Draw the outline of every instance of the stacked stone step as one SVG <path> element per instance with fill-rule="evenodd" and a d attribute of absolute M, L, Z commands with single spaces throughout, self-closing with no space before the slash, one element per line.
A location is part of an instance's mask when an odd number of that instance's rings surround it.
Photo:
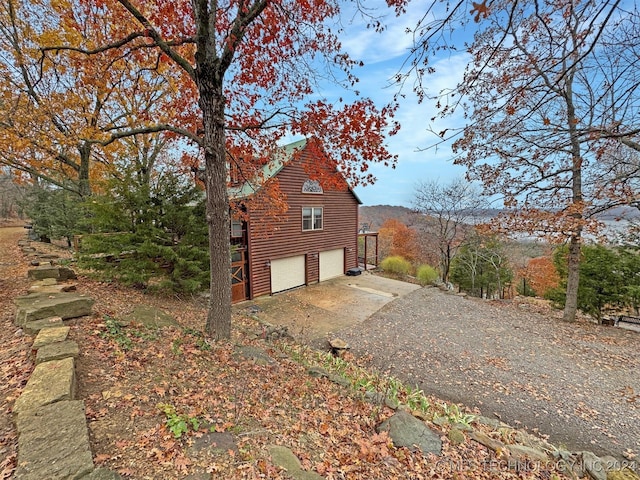
<path fill-rule="evenodd" d="M 76 399 L 75 361 L 79 353 L 78 343 L 68 339 L 70 327 L 63 324 L 64 320 L 91 315 L 94 299 L 75 292 L 75 285 L 67 283 L 58 284 L 76 278 L 75 273 L 68 268 L 49 264 L 29 270 L 28 275 L 34 282 L 27 295 L 16 298 L 14 302 L 17 307 L 15 323 L 28 334 L 37 334 L 32 347 L 35 354 L 36 366 L 19 398 L 15 402 L 13 412 L 18 433 L 18 466 L 14 475 L 15 480 L 118 478 L 118 474 L 94 468 L 87 427 L 84 402 Z"/>
<path fill-rule="evenodd" d="M 15 479 L 70 478 L 79 478 L 92 472 L 94 467 L 90 448 L 83 401 L 75 400 L 76 387 L 75 360 L 78 354 L 78 343 L 66 339 L 69 332 L 69 326 L 42 328 L 34 343 L 37 364 L 22 393 L 15 403 L 13 408 L 18 432 L 18 467 L 15 474 Z"/>
<path fill-rule="evenodd" d="M 60 292 L 54 293 L 41 292 L 31 293 L 14 299 L 17 309 L 15 323 L 27 333 L 35 334 L 43 328 L 60 325 L 64 320 L 90 315 L 94 301 L 91 297 L 73 292 Z"/>

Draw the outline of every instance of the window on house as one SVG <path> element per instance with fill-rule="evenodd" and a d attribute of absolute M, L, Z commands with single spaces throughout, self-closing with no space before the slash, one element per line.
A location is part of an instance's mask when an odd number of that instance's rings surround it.
<path fill-rule="evenodd" d="M 302 222 L 302 231 L 322 230 L 323 226 L 323 207 L 303 207 L 302 212 L 303 221 Z"/>
<path fill-rule="evenodd" d="M 319 182 L 315 180 L 307 179 L 304 183 L 302 187 L 302 193 L 318 194 L 322 194 L 323 193 L 323 189 Z"/>
<path fill-rule="evenodd" d="M 237 185 L 243 182 L 243 176 L 240 164 L 243 161 L 240 158 L 240 162 L 234 160 L 230 161 L 228 164 L 228 180 L 231 185 Z"/>
<path fill-rule="evenodd" d="M 238 219 L 231 219 L 231 237 L 234 238 L 241 238 L 242 236 L 242 221 Z"/>

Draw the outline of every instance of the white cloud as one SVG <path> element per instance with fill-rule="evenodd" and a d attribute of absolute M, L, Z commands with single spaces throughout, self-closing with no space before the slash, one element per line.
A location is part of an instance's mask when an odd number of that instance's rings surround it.
<path fill-rule="evenodd" d="M 435 147 L 439 139 L 433 132 L 439 132 L 445 129 L 453 130 L 465 126 L 461 111 L 450 117 L 431 119 L 437 115 L 435 100 L 427 99 L 422 103 L 418 103 L 416 96 L 409 91 L 401 102 L 396 118 L 402 126 L 398 134 L 388 139 L 389 150 L 398 156 L 399 160 L 396 170 L 379 166 L 373 167 L 372 172 L 378 179 L 375 185 L 356 189 L 357 193 L 365 205 L 386 204 L 410 206 L 416 183 L 420 181 L 437 180 L 447 183 L 455 177 L 464 176 L 465 168 L 453 165 L 452 160 L 451 142 L 447 142 Z M 442 59 L 433 64 L 437 71 L 428 78 L 429 93 L 434 95 L 444 90 L 456 86 L 462 79 L 468 58 L 466 54 L 459 54 Z M 389 100 L 397 90 L 396 87 L 384 88 L 394 66 L 367 68 L 367 75 L 362 78 L 362 94 L 370 97 L 380 104 Z"/>
<path fill-rule="evenodd" d="M 343 17 L 351 20 L 343 26 L 345 32 L 340 37 L 344 50 L 351 55 L 354 59 L 361 60 L 368 65 L 372 65 L 407 55 L 412 45 L 412 36 L 407 33 L 407 29 L 412 29 L 424 14 L 423 7 L 416 2 L 410 3 L 406 14 L 398 16 L 381 0 L 367 0 L 366 7 L 371 15 L 379 16 L 386 29 L 380 33 L 371 28 L 367 28 L 368 20 L 355 10 L 354 4 L 349 4 L 343 13 Z"/>
<path fill-rule="evenodd" d="M 432 119 L 437 116 L 436 101 L 427 97 L 421 104 L 411 89 L 414 78 L 410 77 L 402 90 L 403 95 L 395 120 L 400 122 L 401 128 L 398 134 L 387 139 L 390 152 L 398 156 L 398 166 L 394 169 L 374 164 L 370 170 L 378 179 L 375 185 L 356 188 L 356 192 L 365 205 L 384 204 L 410 206 L 416 185 L 420 181 L 436 180 L 447 182 L 456 177 L 464 176 L 465 169 L 452 164 L 451 141 L 432 148 L 439 140 L 433 132 L 458 129 L 465 125 L 461 112 L 448 117 Z M 365 66 L 355 72 L 361 80 L 357 86 L 361 96 L 371 98 L 380 107 L 390 102 L 399 90 L 399 84 L 393 84 L 392 80 L 402 68 L 413 42 L 412 36 L 406 33 L 407 28 L 412 28 L 424 14 L 424 6 L 417 2 L 410 3 L 412 10 L 398 18 L 386 5 L 384 0 L 366 0 L 367 7 L 377 8 L 378 13 L 385 13 L 386 30 L 380 34 L 365 26 L 356 12 L 345 12 L 343 19 L 344 34 L 340 38 L 344 48 L 353 58 L 363 60 Z M 428 84 L 428 94 L 434 96 L 457 85 L 463 78 L 464 70 L 469 59 L 467 53 L 454 53 L 429 60 L 431 64 L 437 71 L 424 79 Z M 339 96 L 348 101 L 351 97 L 330 84 L 322 93 L 336 102 Z"/>

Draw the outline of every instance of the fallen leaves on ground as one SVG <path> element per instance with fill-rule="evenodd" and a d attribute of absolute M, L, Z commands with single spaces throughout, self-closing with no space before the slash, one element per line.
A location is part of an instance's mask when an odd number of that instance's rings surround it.
<path fill-rule="evenodd" d="M 313 353 L 278 343 L 270 343 L 260 339 L 260 327 L 252 320 L 239 315 L 234 316 L 233 337 L 229 343 L 213 343 L 199 331 L 207 317 L 205 307 L 200 300 L 152 297 L 126 288 L 79 278 L 78 290 L 97 299 L 94 316 L 71 322 L 71 337 L 79 343 L 81 352 L 76 365 L 78 380 L 78 397 L 84 399 L 94 462 L 131 479 L 179 479 L 191 474 L 229 479 L 289 479 L 288 473 L 273 463 L 268 451 L 270 445 L 286 445 L 299 459 L 303 469 L 315 471 L 328 479 L 562 478 L 551 464 L 520 471 L 511 470 L 487 448 L 468 439 L 459 445 L 451 444 L 446 435 L 450 426 L 428 425 L 442 434 L 443 456 L 423 455 L 405 448 L 395 448 L 386 433 L 376 433 L 376 426 L 394 412 L 389 408 L 364 401 L 361 392 L 309 375 L 305 364 L 314 359 Z M 9 478 L 16 462 L 16 439 L 9 412 L 33 368 L 29 336 L 14 336 L 12 299 L 26 290 L 26 268 L 16 266 L 3 274 L 17 277 L 1 302 L 2 370 L 7 381 L 2 385 L 0 436 L 0 478 Z M 105 318 L 120 320 L 139 303 L 152 304 L 172 314 L 180 325 L 154 330 L 132 323 L 117 331 L 107 329 Z M 276 361 L 264 364 L 241 355 L 239 346 L 260 348 Z M 230 434 L 233 445 L 203 445 L 203 438 Z M 13 237 L 0 250 L 20 259 Z M 441 401 L 431 398 L 433 406 Z"/>
<path fill-rule="evenodd" d="M 26 275 L 27 269 L 27 262 L 23 258 L 17 244 L 18 240 L 24 236 L 24 230 L 21 226 L 16 228 L 0 228 L 4 233 L 0 238 L 0 390 L 0 480 L 11 478 L 17 459 L 17 436 L 12 422 L 11 407 L 26 383 L 34 367 L 34 362 L 30 355 L 32 339 L 27 336 L 21 335 L 19 329 L 13 326 L 13 322 L 15 314 L 14 298 L 25 293 L 28 286 Z"/>

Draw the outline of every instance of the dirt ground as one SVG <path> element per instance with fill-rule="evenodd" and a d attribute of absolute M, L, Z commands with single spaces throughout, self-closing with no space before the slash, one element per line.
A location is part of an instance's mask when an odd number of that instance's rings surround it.
<path fill-rule="evenodd" d="M 234 315 L 231 342 L 212 343 L 202 332 L 207 307 L 200 298 L 158 297 L 80 276 L 77 290 L 96 299 L 93 316 L 66 322 L 81 349 L 76 365 L 79 398 L 84 400 L 94 463 L 132 479 L 176 479 L 207 480 L 212 478 L 290 480 L 291 476 L 272 461 L 269 445 L 287 446 L 298 457 L 304 470 L 314 471 L 328 479 L 446 478 L 501 479 L 564 478 L 555 462 L 544 463 L 529 471 L 504 470 L 495 452 L 473 441 L 451 442 L 447 436 L 451 427 L 424 420 L 443 440 L 442 456 L 436 458 L 405 448 L 393 448 L 387 435 L 376 433 L 376 425 L 394 413 L 389 407 L 365 401 L 357 386 L 364 380 L 378 391 L 391 392 L 388 379 L 362 372 L 355 361 L 348 364 L 291 342 L 268 341 L 260 324 L 240 311 Z M 537 410 L 535 393 L 544 391 L 545 376 L 526 379 L 526 368 L 507 356 L 514 347 L 532 353 L 524 360 L 549 354 L 570 355 L 565 364 L 580 364 L 585 376 L 604 383 L 619 362 L 626 362 L 631 370 L 638 368 L 637 339 L 594 327 L 551 329 L 552 320 L 529 311 L 520 319 L 521 309 L 496 306 L 483 314 L 479 303 L 454 297 L 431 297 L 434 289 L 420 289 L 386 305 L 371 318 L 352 325 L 343 335 L 368 364 L 380 364 L 412 381 L 419 378 L 422 386 L 447 384 L 464 393 L 466 383 L 480 388 L 484 408 L 493 397 L 499 404 L 519 401 L 512 388 L 532 389 L 525 398 Z M 10 479 L 16 463 L 17 444 L 11 409 L 32 371 L 31 337 L 13 326 L 14 297 L 26 293 L 28 260 L 16 245 L 25 232 L 20 229 L 0 229 L 0 363 L 4 380 L 0 384 L 0 479 Z M 601 410 L 618 427 L 637 418 L 636 392 L 640 391 L 635 375 L 617 395 L 613 410 Z M 138 305 L 152 306 L 172 315 L 177 325 L 154 329 L 120 322 Z M 355 380 L 349 388 L 309 375 L 307 367 L 317 365 Z M 587 399 L 561 412 L 568 416 L 596 416 L 583 426 L 593 427 L 603 423 Z M 574 370 L 566 370 L 564 389 L 590 395 L 592 384 L 581 390 L 585 378 L 567 378 Z M 493 371 L 518 373 L 521 386 L 501 380 L 487 384 Z M 444 414 L 441 397 L 427 396 L 429 418 Z M 428 332 L 420 331 L 428 314 L 441 316 L 441 326 Z M 499 439 L 504 433 L 474 422 L 474 429 Z M 505 346 L 486 343 L 504 336 L 510 339 Z M 479 359 L 472 355 L 472 343 L 482 346 Z M 608 429 L 618 442 L 627 442 L 613 427 Z M 547 350 L 559 344 L 574 345 L 573 349 Z M 555 400 L 559 386 L 552 386 L 547 394 Z M 408 402 L 406 393 L 399 392 L 399 401 Z M 536 372 L 550 377 L 563 372 Z M 504 321 L 491 323 L 490 318 L 499 316 Z M 476 318 L 486 319 L 486 323 L 472 324 Z M 637 434 L 638 421 L 629 432 Z M 452 298 L 464 303 L 446 303 Z"/>
<path fill-rule="evenodd" d="M 545 302 L 523 299 L 511 301 L 489 301 L 462 297 L 433 288 L 423 288 L 388 304 L 364 322 L 338 332 L 339 336 L 351 344 L 356 355 L 368 359 L 368 363 L 440 398 L 480 409 L 487 416 L 494 416 L 507 423 L 549 435 L 552 443 L 574 450 L 587 450 L 619 457 L 624 453 L 637 459 L 640 449 L 640 333 L 591 323 L 584 320 L 571 324 L 561 322 L 561 312 L 550 309 Z"/>
<path fill-rule="evenodd" d="M 19 333 L 16 328 L 11 328 L 15 312 L 13 300 L 16 296 L 24 294 L 28 286 L 26 275 L 27 268 L 17 244 L 18 239 L 25 237 L 25 228 L 19 227 L 0 228 L 0 370 L 2 374 L 0 380 L 0 479 L 9 478 L 2 475 L 10 471 L 16 460 L 17 450 L 17 441 L 11 415 L 11 408 L 21 389 L 25 385 L 34 366 L 30 352 L 32 339 Z"/>

